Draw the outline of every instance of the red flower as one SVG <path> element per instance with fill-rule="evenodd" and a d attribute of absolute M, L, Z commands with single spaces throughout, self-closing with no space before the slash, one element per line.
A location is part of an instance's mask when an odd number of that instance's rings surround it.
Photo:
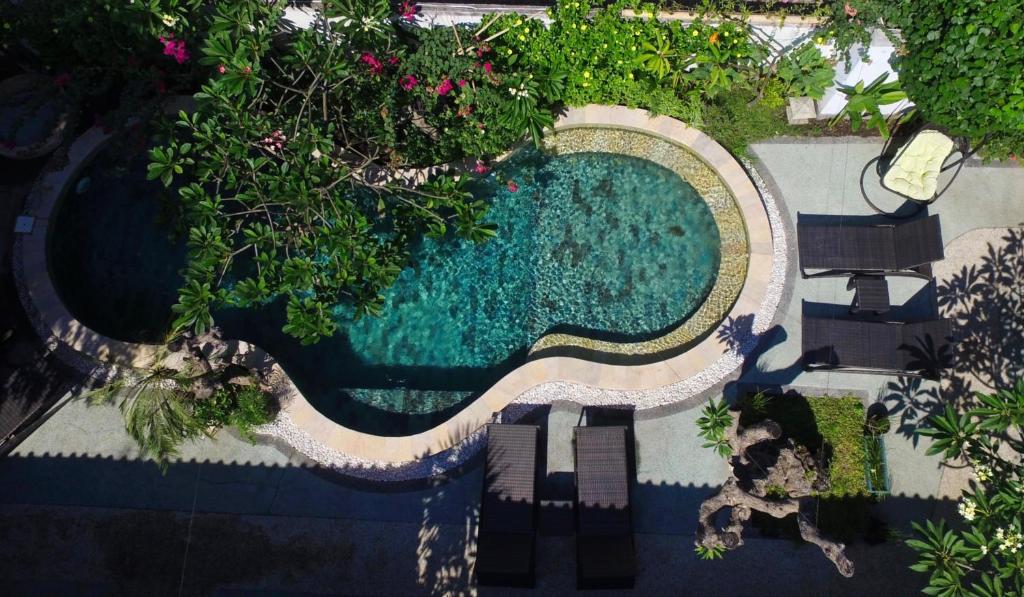
<path fill-rule="evenodd" d="M 460 79 L 457 83 L 458 86 L 460 87 L 464 87 L 467 83 L 468 82 L 464 79 Z"/>
<path fill-rule="evenodd" d="M 406 91 L 410 91 L 418 85 L 418 80 L 412 74 L 401 77 L 400 82 L 401 87 Z"/>
<path fill-rule="evenodd" d="M 218 65 L 217 69 L 220 74 L 225 74 L 227 69 L 226 69 L 225 65 L 221 64 L 219 65 Z"/>
<path fill-rule="evenodd" d="M 448 94 L 454 87 L 450 80 L 446 78 L 438 85 L 435 89 L 436 94 L 440 96 L 444 96 Z"/>
<path fill-rule="evenodd" d="M 476 160 L 475 166 L 473 170 L 475 174 L 482 175 L 487 173 L 491 170 L 484 162 L 480 160 Z"/>
<path fill-rule="evenodd" d="M 492 66 L 490 62 L 486 62 L 482 65 L 484 69 L 487 74 L 491 74 L 492 72 Z"/>
<path fill-rule="evenodd" d="M 844 6 L 844 11 L 846 15 L 850 18 L 855 18 L 858 13 L 857 9 L 853 7 L 847 2 Z"/>
<path fill-rule="evenodd" d="M 517 192 L 519 187 L 518 186 L 516 182 L 512 180 L 509 180 L 506 184 L 506 188 L 511 192 Z"/>
<path fill-rule="evenodd" d="M 391 56 L 388 61 L 390 65 L 396 65 L 400 62 L 400 58 L 397 56 Z"/>
<path fill-rule="evenodd" d="M 417 10 L 417 6 L 413 4 L 406 0 L 401 6 L 400 10 L 402 18 L 409 22 L 414 21 L 416 16 Z"/>
<path fill-rule="evenodd" d="M 371 73 L 378 76 L 383 70 L 383 64 L 371 53 L 364 53 L 360 59 L 369 66 Z"/>

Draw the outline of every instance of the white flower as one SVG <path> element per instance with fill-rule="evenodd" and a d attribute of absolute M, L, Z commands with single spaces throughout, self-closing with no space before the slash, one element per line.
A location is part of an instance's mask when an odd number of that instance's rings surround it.
<path fill-rule="evenodd" d="M 162 21 L 165 25 L 169 27 L 173 27 L 176 23 L 178 21 L 177 17 L 165 13 L 162 17 Z"/>
<path fill-rule="evenodd" d="M 1001 528 L 997 530 L 996 538 L 1000 541 L 999 550 L 1005 553 L 1016 554 L 1020 549 L 1024 543 L 1024 539 L 1020 532 L 1014 531 L 1011 527 L 1010 531 L 1004 534 Z"/>
<path fill-rule="evenodd" d="M 991 479 L 992 475 L 992 469 L 988 465 L 982 464 L 976 464 L 974 467 L 974 473 L 979 482 L 983 483 Z"/>
<path fill-rule="evenodd" d="M 974 501 L 968 498 L 964 498 L 962 502 L 958 506 L 958 513 L 968 522 L 972 522 L 976 516 L 976 505 Z"/>

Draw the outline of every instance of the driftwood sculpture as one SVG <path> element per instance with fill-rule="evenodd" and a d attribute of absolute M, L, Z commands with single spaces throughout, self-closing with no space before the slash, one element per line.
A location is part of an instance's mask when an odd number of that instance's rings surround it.
<path fill-rule="evenodd" d="M 854 563 L 844 554 L 844 544 L 825 538 L 813 523 L 814 493 L 828 488 L 828 480 L 823 463 L 817 462 L 807 449 L 789 440 L 781 441 L 781 426 L 769 420 L 742 429 L 736 419 L 724 434 L 733 450 L 731 462 L 733 473 L 718 493 L 704 501 L 700 508 L 696 544 L 709 549 L 735 549 L 743 544 L 742 536 L 743 526 L 755 510 L 779 519 L 796 512 L 799 532 L 803 539 L 820 547 L 825 556 L 834 563 L 842 576 L 851 577 L 854 572 Z M 728 523 L 720 530 L 715 525 L 716 515 L 725 508 L 732 509 Z"/>

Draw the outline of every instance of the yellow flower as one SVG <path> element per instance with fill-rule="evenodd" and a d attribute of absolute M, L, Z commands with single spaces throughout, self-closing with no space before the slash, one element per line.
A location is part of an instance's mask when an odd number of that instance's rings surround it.
<path fill-rule="evenodd" d="M 524 35 L 519 35 L 518 37 L 519 41 L 525 41 L 525 39 L 526 39 Z"/>
<path fill-rule="evenodd" d="M 729 31 L 724 31 L 724 35 L 725 37 L 729 37 L 730 34 Z"/>
<path fill-rule="evenodd" d="M 521 25 L 522 24 L 522 20 L 521 19 L 517 19 L 513 24 L 514 27 L 517 27 Z"/>
<path fill-rule="evenodd" d="M 697 36 L 699 35 L 698 31 L 695 29 L 693 29 L 692 32 L 692 36 L 696 37 Z"/>
<path fill-rule="evenodd" d="M 631 80 L 635 79 L 634 78 L 634 76 L 632 72 L 628 73 L 628 78 Z"/>
<path fill-rule="evenodd" d="M 513 52 L 512 49 L 507 49 L 506 53 L 508 54 L 506 55 L 512 55 Z"/>
<path fill-rule="evenodd" d="M 166 26 L 171 27 L 175 25 L 178 19 L 174 15 L 164 14 L 162 17 L 162 21 Z"/>
<path fill-rule="evenodd" d="M 580 25 L 580 29 L 583 31 L 585 31 L 587 28 L 588 27 L 586 23 Z"/>
<path fill-rule="evenodd" d="M 637 50 L 637 46 L 633 45 L 632 47 L 631 45 L 631 51 L 635 52 Z"/>
<path fill-rule="evenodd" d="M 588 80 L 591 76 L 591 73 L 588 71 L 584 71 L 583 74 L 584 78 L 588 78 Z"/>
<path fill-rule="evenodd" d="M 530 31 L 529 27 L 528 27 L 524 29 L 524 34 L 529 34 L 530 32 Z"/>
<path fill-rule="evenodd" d="M 824 38 L 819 36 L 815 40 L 818 45 L 824 45 L 825 42 Z"/>
<path fill-rule="evenodd" d="M 582 84 L 583 87 L 589 87 L 589 82 L 584 81 Z"/>
<path fill-rule="evenodd" d="M 572 28 L 576 29 L 577 28 L 577 24 L 576 23 L 572 23 Z"/>
<path fill-rule="evenodd" d="M 623 62 L 621 59 L 617 61 L 618 66 L 623 64 Z"/>
<path fill-rule="evenodd" d="M 603 43 L 605 44 L 602 44 L 602 48 L 605 49 L 609 48 L 607 43 Z"/>

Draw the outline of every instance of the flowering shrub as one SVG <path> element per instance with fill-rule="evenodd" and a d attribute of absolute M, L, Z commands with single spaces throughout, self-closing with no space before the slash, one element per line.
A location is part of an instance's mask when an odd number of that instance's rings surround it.
<path fill-rule="evenodd" d="M 59 90 L 68 100 L 96 114 L 104 114 L 103 121 L 111 126 L 145 109 L 146 105 L 166 94 L 194 90 L 199 80 L 188 48 L 200 40 L 208 25 L 207 0 L 152 0 L 142 1 L 82 0 L 74 2 L 59 0 L 34 0 L 30 2 L 7 2 L 0 4 L 0 40 L 5 58 L 51 73 Z"/>
<path fill-rule="evenodd" d="M 441 238 L 451 230 L 463 238 L 481 242 L 496 233 L 484 220 L 488 206 L 463 190 L 464 177 L 441 176 L 414 188 L 404 183 L 405 170 L 425 155 L 436 157 L 456 147 L 448 127 L 477 131 L 469 121 L 492 108 L 479 99 L 485 94 L 500 95 L 499 75 L 475 66 L 475 54 L 443 59 L 440 45 L 433 60 L 401 40 L 417 39 L 418 31 L 404 31 L 406 20 L 392 13 L 388 3 L 324 3 L 335 19 L 318 18 L 313 27 L 279 36 L 284 3 L 224 2 L 218 5 L 207 40 L 198 50 L 201 62 L 217 69 L 198 95 L 196 112 L 179 114 L 178 134 L 152 152 L 148 175 L 170 186 L 178 180 L 184 228 L 188 230 L 188 261 L 178 303 L 175 327 L 203 332 L 213 324 L 213 312 L 220 307 L 252 307 L 277 302 L 288 314 L 284 331 L 309 344 L 335 332 L 339 319 L 379 313 L 384 293 L 405 266 L 411 247 L 423 234 Z M 504 128 L 503 144 L 522 136 L 524 129 Z M 479 103 L 480 110 L 464 109 Z M 441 150 L 424 151 L 433 144 Z"/>
<path fill-rule="evenodd" d="M 1013 388 L 976 396 L 977 406 L 959 414 L 948 404 L 944 413 L 929 419 L 930 426 L 918 432 L 933 439 L 927 454 L 941 454 L 948 463 L 970 463 L 974 475 L 969 489 L 965 491 L 957 509 L 965 525 L 955 530 L 947 528 L 944 521 L 913 525 L 919 536 L 907 542 L 918 554 L 918 562 L 912 566 L 913 570 L 929 574 L 929 585 L 923 592 L 934 595 L 1017 595 L 1024 593 L 1024 546 L 1021 541 L 1024 530 L 1024 482 L 1020 475 L 1024 471 L 1022 433 L 1024 429 L 1024 379 Z"/>

